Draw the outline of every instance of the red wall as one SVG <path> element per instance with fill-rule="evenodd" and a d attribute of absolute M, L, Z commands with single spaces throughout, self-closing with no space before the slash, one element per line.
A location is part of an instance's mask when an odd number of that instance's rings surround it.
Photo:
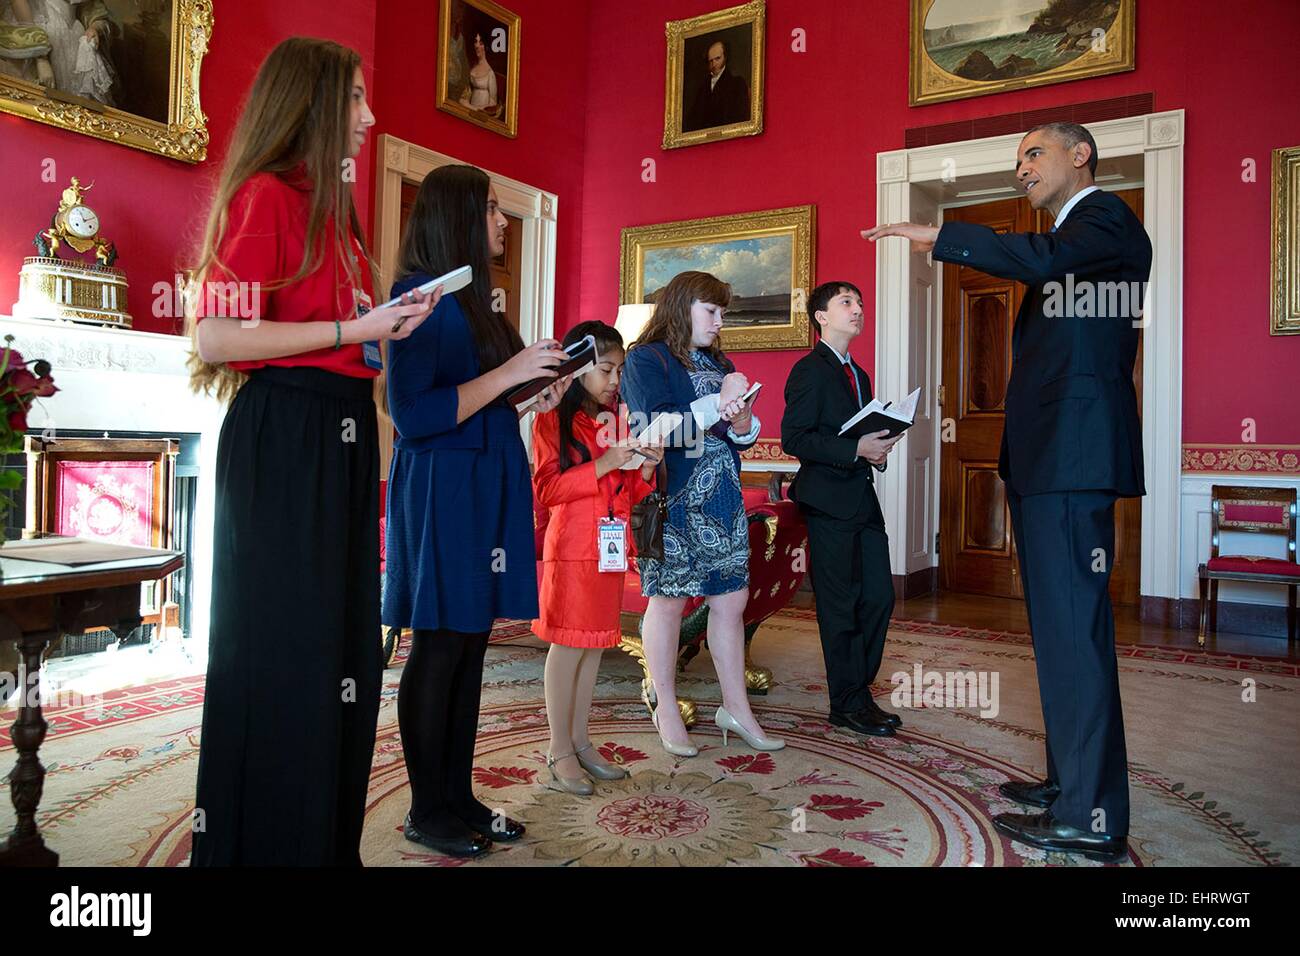
<path fill-rule="evenodd" d="M 875 221 L 875 153 L 904 147 L 904 128 L 1153 91 L 1156 110 L 1186 109 L 1184 305 L 1184 442 L 1240 443 L 1242 418 L 1256 418 L 1259 444 L 1300 444 L 1300 338 L 1268 335 L 1270 150 L 1300 144 L 1300 72 L 1279 66 L 1293 61 L 1294 40 L 1300 33 L 1300 5 L 1293 0 L 1265 0 L 1251 4 L 1251 15 L 1223 17 L 1223 5 L 1213 0 L 1146 0 L 1138 5 L 1137 70 L 1125 74 L 916 108 L 908 108 L 908 2 L 769 0 L 765 132 L 756 137 L 667 151 L 661 150 L 665 57 L 664 23 L 726 5 L 691 0 L 635 4 L 603 0 L 592 7 L 589 75 L 621 79 L 591 84 L 585 161 L 580 318 L 612 321 L 618 304 L 619 231 L 621 227 L 811 203 L 817 206 L 816 276 L 848 278 L 861 286 L 870 311 L 875 301 L 874 252 L 857 232 Z M 758 407 L 765 437 L 779 436 L 781 385 L 798 352 L 736 354 L 741 371 L 769 384 Z M 865 367 L 874 368 L 874 329 L 870 324 L 853 351 Z M 1242 160 L 1250 156 L 1259 164 L 1256 183 L 1241 182 Z M 791 52 L 791 30 L 806 30 L 807 53 Z M 657 182 L 641 182 L 642 159 L 656 159 Z"/>
<path fill-rule="evenodd" d="M 589 0 L 504 0 L 504 6 L 521 16 L 518 136 L 513 140 L 436 109 L 437 3 L 432 0 L 383 0 L 378 12 L 374 109 L 377 119 L 376 129 L 556 194 L 557 260 L 555 323 L 560 332 L 577 323 L 580 241 L 582 233 L 585 120 L 591 73 L 585 59 L 590 15 Z"/>
<path fill-rule="evenodd" d="M 200 229 L 209 191 L 239 105 L 265 52 L 288 34 L 321 35 L 349 44 L 363 55 L 379 132 L 388 132 L 559 194 L 556 331 L 589 317 L 612 321 L 617 307 L 619 231 L 621 227 L 814 202 L 818 210 L 817 274 L 853 278 L 874 304 L 874 255 L 857 231 L 875 220 L 874 154 L 902 147 L 904 128 L 1151 90 L 1158 109 L 1186 109 L 1184 443 L 1239 443 L 1242 417 L 1256 419 L 1260 444 L 1300 444 L 1300 402 L 1295 397 L 1300 338 L 1268 336 L 1269 151 L 1300 143 L 1300 74 L 1283 68 L 1300 27 L 1300 5 L 1293 0 L 1258 0 L 1249 17 L 1224 18 L 1214 0 L 1149 0 L 1139 5 L 1137 70 L 1125 74 L 919 108 L 906 106 L 908 30 L 906 0 L 769 0 L 765 132 L 758 137 L 669 151 L 662 151 L 664 22 L 723 6 L 702 1 L 512 0 L 505 5 L 523 16 L 520 135 L 512 141 L 435 110 L 437 5 L 430 0 L 360 0 L 325 6 L 305 0 L 223 0 L 203 73 L 202 99 L 213 141 L 208 162 L 196 167 L 0 114 L 0 183 L 4 183 L 0 244 L 0 312 L 7 313 L 17 296 L 17 271 L 72 173 L 98 184 L 90 197 L 119 248 L 139 329 L 172 332 L 173 322 L 151 316 L 152 285 L 168 280 Z M 778 434 L 781 384 L 798 352 L 738 354 L 741 369 L 768 384 L 760 410 L 767 436 Z M 358 194 L 363 220 L 369 223 L 373 143 L 360 160 Z M 861 363 L 873 367 L 874 333 L 869 328 L 854 349 Z M 806 30 L 808 53 L 792 53 L 789 36 L 796 27 Z M 1258 182 L 1241 182 L 1241 162 L 1249 156 L 1258 162 Z M 641 182 L 641 161 L 648 156 L 657 162 L 657 183 Z M 39 181 L 44 159 L 58 161 L 58 183 Z"/>
<path fill-rule="evenodd" d="M 152 316 L 153 286 L 158 281 L 171 282 L 177 265 L 185 262 L 204 225 L 210 193 L 241 103 L 263 58 L 276 43 L 292 34 L 320 36 L 349 45 L 362 55 L 368 79 L 373 65 L 376 0 L 351 0 L 342 4 L 323 5 L 312 0 L 224 0 L 216 5 L 214 32 L 202 69 L 201 100 L 211 137 L 208 161 L 195 166 L 88 137 L 7 114 L 0 114 L 0 181 L 3 185 L 3 218 L 0 222 L 0 314 L 9 314 L 16 299 L 22 257 L 36 254 L 30 239 L 47 224 L 71 175 L 96 185 L 86 199 L 99 214 L 105 235 L 116 242 L 120 257 L 117 265 L 128 274 L 129 304 L 137 330 L 179 332 L 179 321 Z M 359 203 L 364 220 L 369 205 L 371 149 L 358 162 Z M 56 160 L 57 182 L 41 182 L 45 158 Z"/>

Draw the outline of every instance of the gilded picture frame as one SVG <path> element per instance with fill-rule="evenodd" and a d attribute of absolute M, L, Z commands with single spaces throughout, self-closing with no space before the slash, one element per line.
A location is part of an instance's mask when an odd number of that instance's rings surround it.
<path fill-rule="evenodd" d="M 9 65 L 32 78 L 0 71 L 0 111 L 188 163 L 205 161 L 209 142 L 207 119 L 200 106 L 200 73 L 212 34 L 214 21 L 212 0 L 170 0 L 170 38 L 161 33 L 156 12 L 128 24 L 134 32 L 129 34 L 112 18 L 102 34 L 108 42 L 78 53 L 77 68 L 82 68 L 81 57 L 104 57 L 99 68 L 106 88 L 109 81 L 137 80 L 136 74 L 127 78 L 116 66 L 133 61 L 141 66 L 141 75 L 152 69 L 157 75 L 145 91 L 150 100 L 158 104 L 158 116 L 151 117 L 60 88 L 64 85 L 53 73 L 53 86 L 42 85 L 34 76 L 37 62 L 50 59 L 33 53 L 29 60 L 12 59 Z M 151 41 L 150 51 L 170 49 L 165 81 L 162 76 L 161 55 L 156 62 L 130 46 L 130 37 Z M 115 42 L 122 45 L 111 62 L 107 56 Z M 11 30 L 20 29 L 14 24 L 5 24 Z M 108 102 L 116 102 L 112 96 L 105 94 Z M 112 6 L 100 4 L 107 12 Z"/>
<path fill-rule="evenodd" d="M 440 0 L 436 98 L 438 109 L 509 138 L 517 138 L 521 16 L 489 0 Z M 483 68 L 486 83 L 477 78 L 477 71 Z M 480 97 L 485 101 L 482 105 L 474 105 Z"/>
<path fill-rule="evenodd" d="M 663 149 L 671 149 L 760 134 L 763 130 L 765 59 L 765 0 L 753 0 L 744 4 L 684 20 L 668 21 L 665 26 L 667 50 Z M 715 80 L 712 67 L 719 52 L 721 47 L 722 63 Z"/>
<path fill-rule="evenodd" d="M 1271 284 L 1271 310 L 1270 333 L 1274 335 L 1300 335 L 1300 201 L 1300 146 L 1273 150 L 1272 158 L 1271 223 L 1272 227 Z"/>
<path fill-rule="evenodd" d="M 916 106 L 1070 81 L 1133 70 L 1135 66 L 1135 0 L 1114 0 L 1109 4 L 1094 4 L 1079 14 L 1070 13 L 1065 0 L 1043 0 L 1038 10 L 1025 11 L 1023 3 L 1013 6 L 1006 0 L 910 0 L 909 105 Z"/>
<path fill-rule="evenodd" d="M 816 208 L 812 204 L 755 212 L 625 228 L 621 232 L 620 271 L 620 304 L 654 302 L 654 295 L 677 272 L 692 270 L 709 272 L 733 286 L 733 299 L 723 323 L 722 344 L 727 351 L 768 351 L 810 348 L 811 329 L 805 306 L 815 273 Z"/>

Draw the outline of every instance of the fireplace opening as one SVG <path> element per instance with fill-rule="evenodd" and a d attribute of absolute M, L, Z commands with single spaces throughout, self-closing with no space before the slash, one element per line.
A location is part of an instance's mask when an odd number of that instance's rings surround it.
<path fill-rule="evenodd" d="M 172 587 L 169 602 L 176 605 L 174 622 L 167 622 L 178 631 L 183 642 L 192 636 L 194 580 L 193 562 L 195 525 L 194 520 L 198 488 L 201 437 L 199 433 L 88 429 L 59 429 L 55 439 L 102 438 L 125 439 L 173 439 L 179 444 L 174 473 L 174 490 L 171 507 L 172 547 L 185 554 L 184 567 L 171 576 Z M 22 485 L 10 491 L 0 493 L 10 502 L 3 519 L 5 540 L 21 539 L 26 529 L 27 461 L 24 453 L 3 456 L 4 465 L 9 468 L 18 468 L 23 476 Z M 46 659 L 63 658 L 96 653 L 118 642 L 118 637 L 109 629 L 98 629 L 79 634 L 69 634 L 50 648 Z M 144 623 L 118 645 L 149 644 L 154 639 L 155 623 Z M 160 582 L 149 582 L 142 586 L 142 608 L 154 605 Z M 33 430 L 29 434 L 39 436 L 41 432 Z"/>

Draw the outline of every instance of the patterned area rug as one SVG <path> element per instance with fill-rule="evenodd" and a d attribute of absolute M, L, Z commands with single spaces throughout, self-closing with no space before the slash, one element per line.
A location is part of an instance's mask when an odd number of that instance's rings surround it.
<path fill-rule="evenodd" d="M 1096 865 L 1076 858 L 1043 853 L 1005 841 L 990 825 L 993 814 L 1017 808 L 996 792 L 1000 782 L 1042 773 L 1042 727 L 1028 635 L 894 621 L 876 698 L 903 716 L 904 726 L 895 738 L 864 738 L 828 725 L 821 651 L 812 612 L 790 610 L 766 622 L 754 643 L 754 659 L 773 669 L 777 685 L 767 697 L 751 698 L 765 729 L 788 740 L 785 751 L 757 754 L 734 737 L 725 749 L 712 719 L 718 691 L 707 652 L 682 673 L 679 692 L 699 702 L 698 758 L 674 758 L 661 749 L 639 698 L 640 669 L 622 653 L 606 654 L 592 717 L 592 738 L 605 756 L 630 770 L 628 780 L 598 784 L 595 797 L 578 798 L 542 787 L 547 736 L 541 686 L 544 647 L 517 621 L 500 625 L 489 648 L 475 776 L 481 800 L 529 823 L 528 837 L 469 864 L 430 853 L 400 835 L 409 799 L 396 718 L 397 667 L 387 671 L 362 855 L 367 865 L 472 866 L 583 865 L 977 866 Z M 1300 857 L 1300 830 L 1292 807 L 1300 778 L 1291 755 L 1300 715 L 1300 677 L 1291 663 L 1139 645 L 1123 649 L 1120 660 L 1133 801 L 1130 865 L 1291 865 Z M 178 866 L 187 862 L 203 678 L 188 678 L 117 692 L 100 713 L 72 710 L 50 713 L 51 733 L 42 749 L 47 775 L 39 825 L 66 865 Z M 996 682 L 995 707 L 959 706 L 917 692 L 916 709 L 891 705 L 891 674 L 915 675 L 972 671 Z M 12 827 L 12 807 L 4 793 L 0 827 Z M 0 760 L 14 760 L 7 736 L 0 743 Z"/>

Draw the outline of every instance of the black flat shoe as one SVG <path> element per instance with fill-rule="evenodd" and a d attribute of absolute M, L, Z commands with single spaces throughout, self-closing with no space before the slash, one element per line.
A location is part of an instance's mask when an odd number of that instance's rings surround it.
<path fill-rule="evenodd" d="M 1041 814 L 999 814 L 994 817 L 994 826 L 1015 841 L 1052 851 L 1078 853 L 1088 858 L 1110 863 L 1122 862 L 1128 855 L 1127 838 L 1095 833 L 1074 827 L 1057 820 L 1048 812 Z"/>
<path fill-rule="evenodd" d="M 887 721 L 878 719 L 864 710 L 854 714 L 847 714 L 831 711 L 828 716 L 828 720 L 832 725 L 847 728 L 861 734 L 884 737 L 895 735 L 894 727 Z"/>
<path fill-rule="evenodd" d="M 879 706 L 873 699 L 868 698 L 867 703 L 864 710 L 874 718 L 877 722 L 882 721 L 886 722 L 896 728 L 901 726 L 902 722 L 901 718 L 898 714 L 886 711 Z"/>
<path fill-rule="evenodd" d="M 467 821 L 467 825 L 489 842 L 500 843 L 516 842 L 526 834 L 526 828 L 524 824 L 511 818 L 503 816 L 491 818 L 488 822 Z"/>
<path fill-rule="evenodd" d="M 1027 782 L 1011 781 L 999 785 L 999 791 L 1003 796 L 1024 805 L 1045 809 L 1049 808 L 1059 795 L 1060 791 L 1059 785 L 1049 780 Z"/>
<path fill-rule="evenodd" d="M 467 827 L 465 833 L 449 837 L 434 837 L 422 831 L 414 825 L 409 814 L 405 819 L 403 831 L 405 838 L 446 855 L 458 857 L 477 857 L 487 852 L 491 846 L 491 841 L 478 832 Z"/>

